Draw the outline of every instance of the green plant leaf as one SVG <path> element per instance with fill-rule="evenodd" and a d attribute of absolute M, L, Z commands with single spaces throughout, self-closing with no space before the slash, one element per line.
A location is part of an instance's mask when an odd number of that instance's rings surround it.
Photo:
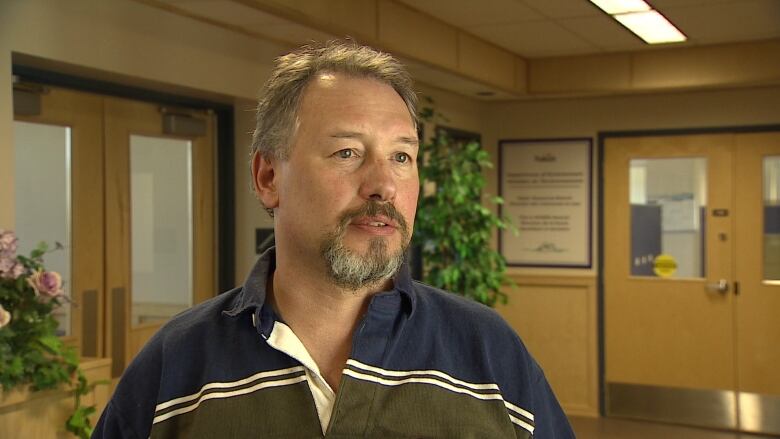
<path fill-rule="evenodd" d="M 62 343 L 60 339 L 55 335 L 51 334 L 47 334 L 39 339 L 39 341 L 49 352 L 54 353 L 59 353 Z"/>
<path fill-rule="evenodd" d="M 17 259 L 25 268 L 25 272 L 15 280 L 7 279 L 0 279 L 0 304 L 13 315 L 8 325 L 0 329 L 0 386 L 5 390 L 26 386 L 34 391 L 54 388 L 72 386 L 75 403 L 73 415 L 67 421 L 66 428 L 80 438 L 88 438 L 92 432 L 89 417 L 95 411 L 94 407 L 81 406 L 81 396 L 86 394 L 94 388 L 95 383 L 90 384 L 78 367 L 79 362 L 75 349 L 65 346 L 62 341 L 56 334 L 58 323 L 52 313 L 60 303 L 58 299 L 42 300 L 28 283 L 29 277 L 34 270 L 45 270 L 42 257 L 50 251 L 48 245 L 41 243 L 28 256 L 18 255 Z M 62 245 L 58 244 L 54 250 L 63 249 Z"/>
<path fill-rule="evenodd" d="M 505 276 L 506 264 L 502 256 L 490 247 L 491 240 L 496 229 L 513 228 L 507 219 L 498 217 L 489 209 L 481 204 L 486 181 L 482 171 L 492 166 L 489 155 L 477 142 L 454 142 L 443 132 L 438 132 L 432 140 L 420 142 L 425 157 L 419 164 L 421 187 L 426 188 L 435 187 L 435 191 L 422 190 L 415 225 L 414 243 L 422 247 L 424 280 L 434 286 L 466 296 L 490 306 L 506 300 L 506 294 L 501 291 L 508 283 Z M 427 108 L 420 113 L 420 120 L 431 123 L 435 118 L 444 119 L 435 109 Z M 504 203 L 500 197 L 492 197 L 491 201 L 495 204 Z"/>

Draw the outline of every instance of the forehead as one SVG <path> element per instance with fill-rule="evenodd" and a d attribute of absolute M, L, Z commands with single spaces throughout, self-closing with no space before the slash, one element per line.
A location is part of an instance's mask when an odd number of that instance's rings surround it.
<path fill-rule="evenodd" d="M 414 124 L 408 108 L 401 97 L 392 86 L 374 78 L 352 76 L 344 73 L 335 73 L 321 72 L 314 76 L 306 86 L 302 95 L 298 113 L 300 124 L 314 120 L 343 119 L 366 119 L 374 117 L 381 117 L 385 119 L 395 119 L 396 123 L 402 123 L 413 128 Z"/>

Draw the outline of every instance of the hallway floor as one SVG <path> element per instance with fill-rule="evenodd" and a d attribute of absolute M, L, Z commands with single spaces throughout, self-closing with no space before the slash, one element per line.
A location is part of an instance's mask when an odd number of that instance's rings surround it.
<path fill-rule="evenodd" d="M 576 435 L 577 439 L 708 439 L 778 439 L 767 436 L 719 430 L 711 430 L 707 429 L 631 420 L 607 418 L 570 417 L 570 421 Z"/>

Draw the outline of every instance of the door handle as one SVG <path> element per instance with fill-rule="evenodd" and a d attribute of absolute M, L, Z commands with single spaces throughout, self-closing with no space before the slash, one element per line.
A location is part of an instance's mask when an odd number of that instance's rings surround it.
<path fill-rule="evenodd" d="M 729 291 L 729 283 L 725 279 L 721 279 L 716 282 L 708 284 L 706 285 L 707 291 L 711 292 L 724 294 Z"/>

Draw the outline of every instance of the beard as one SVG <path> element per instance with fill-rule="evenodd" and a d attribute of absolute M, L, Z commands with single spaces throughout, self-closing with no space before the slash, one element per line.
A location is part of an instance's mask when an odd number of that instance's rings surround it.
<path fill-rule="evenodd" d="M 336 285 L 347 290 L 355 291 L 363 287 L 373 285 L 390 278 L 395 275 L 403 263 L 409 240 L 409 233 L 408 226 L 404 218 L 391 204 L 372 201 L 368 201 L 365 205 L 353 210 L 345 212 L 340 219 L 337 229 L 326 236 L 321 247 L 321 254 L 326 263 L 329 275 Z M 365 253 L 359 253 L 347 247 L 343 242 L 349 225 L 354 218 L 365 216 L 383 215 L 395 221 L 401 234 L 401 244 L 396 252 L 389 252 L 388 247 L 388 240 L 384 237 L 371 238 L 368 243 L 368 248 Z"/>

